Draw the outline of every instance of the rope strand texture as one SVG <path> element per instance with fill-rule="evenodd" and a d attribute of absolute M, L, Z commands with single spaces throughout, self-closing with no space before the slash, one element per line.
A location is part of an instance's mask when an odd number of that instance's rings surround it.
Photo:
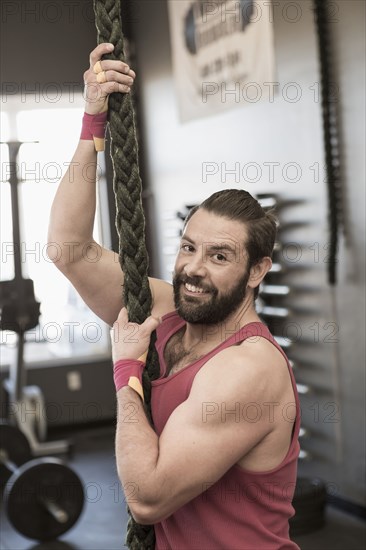
<path fill-rule="evenodd" d="M 116 226 L 120 240 L 119 253 L 120 264 L 124 275 L 124 295 L 123 300 L 131 321 L 141 324 L 151 312 L 152 298 L 148 278 L 148 257 L 145 241 L 145 222 L 141 197 L 142 188 L 138 160 L 138 149 L 132 100 L 129 94 L 114 93 L 109 96 L 109 111 L 108 115 L 111 140 L 111 153 L 114 173 L 113 184 L 116 201 Z M 114 51 L 103 58 L 107 59 L 125 61 L 120 0 L 94 0 L 95 19 L 98 35 L 97 39 L 98 43 L 108 42 L 114 44 Z M 126 543 L 130 550 L 155 550 L 155 534 L 152 526 L 140 525 L 136 523 L 130 514 Z M 150 380 L 158 378 L 160 372 L 155 343 L 156 337 L 154 332 L 151 339 L 147 362 L 143 377 L 143 386 L 147 413 L 151 422 L 151 387 Z"/>
<path fill-rule="evenodd" d="M 343 197 L 341 170 L 340 136 L 338 120 L 337 103 L 334 93 L 334 83 L 333 66 L 331 52 L 331 40 L 329 24 L 329 3 L 325 0 L 313 0 L 313 4 L 317 34 L 320 65 L 323 127 L 328 195 L 328 222 L 330 242 L 330 248 L 328 267 L 328 281 L 330 285 L 335 285 L 337 280 L 337 261 L 339 237 L 339 231 L 342 224 L 344 229 L 344 220 Z"/>

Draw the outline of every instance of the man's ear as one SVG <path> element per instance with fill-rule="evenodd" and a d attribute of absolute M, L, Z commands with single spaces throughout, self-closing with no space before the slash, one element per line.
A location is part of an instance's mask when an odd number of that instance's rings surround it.
<path fill-rule="evenodd" d="M 272 261 L 270 257 L 264 257 L 257 263 L 251 267 L 250 272 L 249 278 L 247 286 L 254 289 L 259 286 L 265 276 L 272 266 Z"/>

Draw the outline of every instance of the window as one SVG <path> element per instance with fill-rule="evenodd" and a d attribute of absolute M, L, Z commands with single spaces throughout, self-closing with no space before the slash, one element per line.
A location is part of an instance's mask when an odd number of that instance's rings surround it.
<path fill-rule="evenodd" d="M 47 230 L 51 206 L 59 181 L 67 169 L 77 143 L 81 125 L 83 108 L 30 108 L 27 101 L 27 108 L 18 105 L 17 112 L 2 113 L 1 125 L 3 129 L 1 149 L 0 223 L 1 239 L 1 280 L 8 280 L 14 277 L 13 245 L 9 172 L 9 154 L 6 142 L 14 139 L 13 132 L 19 141 L 25 142 L 20 148 L 17 161 L 19 208 L 21 239 L 20 247 L 23 277 L 33 279 L 37 301 L 41 301 L 41 314 L 39 326 L 26 333 L 25 357 L 27 364 L 57 358 L 72 358 L 110 356 L 109 328 L 90 311 L 68 281 L 49 260 L 47 254 Z M 96 241 L 108 247 L 110 240 L 105 178 L 102 174 L 99 181 L 97 216 L 94 232 Z M 15 334 L 5 331 L 1 335 L 3 361 L 9 359 L 14 352 Z M 99 164 L 104 160 L 100 155 Z M 102 220 L 105 227 L 102 232 Z"/>

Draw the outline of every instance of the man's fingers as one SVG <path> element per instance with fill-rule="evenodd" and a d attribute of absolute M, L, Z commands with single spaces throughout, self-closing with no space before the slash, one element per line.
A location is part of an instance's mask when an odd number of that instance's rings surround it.
<path fill-rule="evenodd" d="M 115 92 L 120 92 L 124 93 L 129 92 L 134 81 L 133 77 L 112 71 L 104 71 L 96 75 L 89 69 L 84 75 L 84 82 L 90 89 L 90 93 L 87 91 L 87 96 L 88 100 L 99 99 L 105 95 Z M 98 78 L 102 74 L 102 79 L 99 83 Z"/>
<path fill-rule="evenodd" d="M 128 93 L 132 90 L 129 86 L 121 84 L 114 82 L 111 82 L 100 85 L 101 89 L 101 97 L 104 95 L 108 95 L 115 92 L 126 93 Z"/>
<path fill-rule="evenodd" d="M 124 306 L 120 311 L 120 312 L 116 321 L 113 326 L 113 331 L 117 331 L 121 334 L 121 331 L 130 331 L 132 326 L 137 329 L 135 335 L 139 334 L 139 338 L 146 339 L 148 340 L 150 337 L 152 332 L 158 327 L 162 320 L 153 316 L 149 316 L 141 325 L 129 321 L 128 316 L 127 310 Z"/>
<path fill-rule="evenodd" d="M 96 75 L 96 80 L 101 83 L 108 82 L 115 82 L 126 85 L 131 86 L 132 86 L 134 80 L 132 77 L 113 70 L 111 70 L 105 71 L 105 70 L 100 73 Z M 103 76 L 103 80 L 99 80 L 101 74 Z"/>
<path fill-rule="evenodd" d="M 124 324 L 128 323 L 128 313 L 126 307 L 123 307 L 120 311 L 117 320 L 117 322 L 122 322 L 120 323 Z"/>
<path fill-rule="evenodd" d="M 113 45 L 106 43 L 100 45 L 90 54 L 90 70 L 96 74 L 101 71 L 108 72 L 107 80 L 119 82 L 126 84 L 132 85 L 136 75 L 134 71 L 124 62 L 117 60 L 103 60 L 101 59 L 103 55 L 113 50 Z M 97 70 L 93 70 L 97 64 Z"/>
<path fill-rule="evenodd" d="M 161 322 L 161 319 L 153 316 L 149 316 L 144 322 L 141 326 L 146 332 L 146 333 L 150 335 L 157 328 Z"/>
<path fill-rule="evenodd" d="M 113 44 L 109 43 L 103 43 L 101 44 L 100 44 L 91 52 L 90 57 L 90 66 L 93 67 L 97 61 L 99 61 L 103 55 L 111 52 L 114 48 Z"/>
<path fill-rule="evenodd" d="M 103 55 L 111 52 L 114 48 L 113 44 L 107 43 L 102 43 L 93 50 L 90 55 L 90 68 L 84 73 L 85 93 L 86 105 L 85 109 L 88 114 L 97 114 L 106 110 L 108 98 L 111 93 L 129 93 L 133 85 L 136 74 L 126 63 L 116 60 L 102 60 Z"/>
<path fill-rule="evenodd" d="M 129 76 L 133 78 L 134 73 L 127 64 L 121 61 L 115 60 L 101 60 L 100 63 L 100 67 L 102 71 L 113 71 Z M 99 66 L 97 66 L 97 69 L 99 69 Z"/>

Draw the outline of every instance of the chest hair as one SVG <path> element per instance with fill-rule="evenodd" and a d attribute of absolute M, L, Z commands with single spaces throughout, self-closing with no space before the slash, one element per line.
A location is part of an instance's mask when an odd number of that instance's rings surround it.
<path fill-rule="evenodd" d="M 183 336 L 183 330 L 180 330 L 170 338 L 165 348 L 164 357 L 167 369 L 167 377 L 177 372 L 186 366 L 197 360 L 207 352 L 198 349 L 198 345 L 189 349 L 185 349 L 182 342 Z"/>

